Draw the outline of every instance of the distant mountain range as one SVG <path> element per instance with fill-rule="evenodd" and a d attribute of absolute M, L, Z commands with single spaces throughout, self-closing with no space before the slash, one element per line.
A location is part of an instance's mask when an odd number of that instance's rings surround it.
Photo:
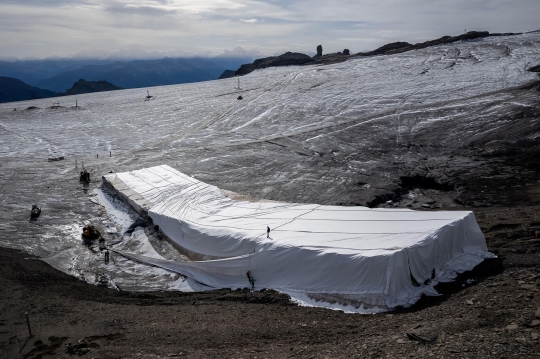
<path fill-rule="evenodd" d="M 226 70 L 235 70 L 245 63 L 250 63 L 263 54 L 255 50 L 247 50 L 237 47 L 232 50 L 227 50 L 223 54 L 210 58 L 197 57 L 152 59 L 148 60 L 117 60 L 110 58 L 95 60 L 97 59 L 80 58 L 76 59 L 66 58 L 55 58 L 36 60 L 0 61 L 0 76 L 16 78 L 30 85 L 56 92 L 64 92 L 74 84 L 79 79 L 83 78 L 89 81 L 107 81 L 123 88 L 134 88 L 204 81 L 217 79 Z M 92 54 L 84 54 L 88 57 Z"/>
<path fill-rule="evenodd" d="M 16 78 L 32 86 L 37 86 L 39 81 L 55 76 L 67 71 L 71 71 L 86 65 L 96 65 L 113 63 L 113 61 L 99 60 L 56 59 L 45 59 L 43 60 L 7 61 L 0 61 L 0 76 Z M 60 91 L 64 91 L 75 82 L 78 78 L 69 84 L 69 86 L 62 89 Z M 59 91 L 50 89 L 48 89 L 54 91 Z"/>
<path fill-rule="evenodd" d="M 79 79 L 73 86 L 64 93 L 58 93 L 31 86 L 15 78 L 4 77 L 0 77 L 0 103 L 9 102 L 29 100 L 35 99 L 69 95 L 74 95 L 88 93 L 118 90 L 123 89 L 105 81 L 87 81 L 83 79 Z"/>
<path fill-rule="evenodd" d="M 135 88 L 205 81 L 217 79 L 231 62 L 228 58 L 225 65 L 212 59 L 197 58 L 187 59 L 180 58 L 176 59 L 166 58 L 158 60 L 138 60 L 127 62 L 116 62 L 108 64 L 94 65 L 85 65 L 73 70 L 67 71 L 49 78 L 34 82 L 35 86 L 58 92 L 64 91 L 76 81 L 81 78 L 92 81 L 105 80 L 123 88 Z"/>
<path fill-rule="evenodd" d="M 240 47 L 211 58 L 194 57 L 190 58 L 168 58 L 148 60 L 117 61 L 109 59 L 100 60 L 92 59 L 75 59 L 63 58 L 38 60 L 10 61 L 0 61 L 0 102 L 7 102 L 93 92 L 115 90 L 123 88 L 135 88 L 205 81 L 218 79 L 224 72 L 232 73 L 243 64 L 252 62 L 257 56 L 262 55 L 257 51 L 247 51 Z"/>

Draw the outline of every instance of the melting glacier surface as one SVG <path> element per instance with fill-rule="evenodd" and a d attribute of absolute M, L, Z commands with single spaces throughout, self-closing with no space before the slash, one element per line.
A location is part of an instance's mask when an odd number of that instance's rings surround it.
<path fill-rule="evenodd" d="M 537 75 L 526 70 L 540 62 L 540 33 L 506 37 L 494 37 L 427 48 L 396 55 L 353 59 L 333 65 L 270 68 L 256 71 L 240 78 L 240 89 L 236 78 L 197 83 L 149 88 L 155 100 L 145 101 L 146 89 L 136 89 L 0 104 L 0 245 L 24 250 L 37 255 L 58 269 L 92 283 L 133 290 L 205 290 L 204 286 L 159 268 L 151 268 L 113 255 L 108 265 L 95 245 L 85 246 L 79 234 L 86 223 L 98 224 L 118 247 L 147 255 L 182 259 L 180 254 L 167 254 L 166 245 L 158 241 L 148 229 L 138 228 L 129 237 L 122 234 L 138 216 L 118 199 L 98 189 L 101 175 L 162 164 L 167 164 L 202 181 L 243 194 L 280 201 L 335 204 L 350 196 L 352 183 L 360 176 L 378 175 L 381 180 L 391 177 L 380 158 L 364 156 L 362 151 L 379 142 L 398 145 L 409 140 L 417 131 L 453 121 L 457 116 L 475 116 L 482 109 L 496 113 L 508 106 L 530 106 L 529 102 L 512 99 L 507 90 L 537 80 Z M 468 128 L 449 139 L 441 136 L 441 143 L 466 141 L 467 136 L 491 129 L 479 125 Z M 37 221 L 29 221 L 29 209 L 34 202 L 43 207 L 43 213 Z M 91 172 L 92 182 L 88 185 L 78 184 L 78 174 L 84 168 Z M 373 183 L 361 187 L 363 192 L 375 191 L 380 185 Z M 51 108 L 52 102 L 60 102 L 61 108 Z M 59 161 L 46 161 L 61 156 L 66 159 Z M 400 161 L 404 157 L 396 155 L 394 161 Z"/>

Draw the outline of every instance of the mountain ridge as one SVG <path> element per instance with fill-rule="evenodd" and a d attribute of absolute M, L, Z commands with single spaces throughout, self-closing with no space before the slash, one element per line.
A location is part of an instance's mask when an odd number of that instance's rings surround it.
<path fill-rule="evenodd" d="M 257 50 L 238 47 L 228 50 L 214 57 L 209 53 L 200 55 L 190 54 L 184 51 L 182 57 L 164 55 L 158 58 L 153 58 L 160 54 L 149 53 L 139 49 L 120 50 L 102 59 L 100 53 L 82 52 L 80 57 L 54 57 L 43 59 L 9 59 L 5 57 L 0 60 L 0 76 L 16 78 L 32 86 L 46 89 L 55 92 L 63 92 L 72 86 L 74 82 L 81 78 L 94 81 L 105 80 L 125 88 L 133 88 L 194 82 L 217 79 L 225 69 L 236 69 L 245 63 L 251 62 L 263 55 Z M 136 55 L 142 51 L 147 55 L 152 54 L 152 58 L 140 58 Z M 168 74 L 162 73 L 165 68 Z"/>
<path fill-rule="evenodd" d="M 55 92 L 31 86 L 16 78 L 6 77 L 0 76 L 0 103 L 30 100 L 37 99 L 57 97 L 82 94 L 118 90 L 123 89 L 106 81 L 88 81 L 81 79 L 74 83 L 73 86 L 64 93 Z"/>
<path fill-rule="evenodd" d="M 98 92 L 112 91 L 117 90 L 121 90 L 122 88 L 114 85 L 106 81 L 87 81 L 83 79 L 79 79 L 72 87 L 65 92 L 65 95 L 73 95 L 89 93 Z"/>
<path fill-rule="evenodd" d="M 374 56 L 381 55 L 390 55 L 424 48 L 443 44 L 447 44 L 459 41 L 473 40 L 486 37 L 495 36 L 510 36 L 519 35 L 519 33 L 490 33 L 487 31 L 470 31 L 464 34 L 453 36 L 444 36 L 437 39 L 415 44 L 414 45 L 406 42 L 394 42 L 386 44 L 372 51 L 364 52 L 359 52 L 355 54 L 350 54 L 347 49 L 342 52 L 317 55 L 310 58 L 309 56 L 301 53 L 295 53 L 287 52 L 279 56 L 273 56 L 257 59 L 252 63 L 244 64 L 235 72 L 235 76 L 241 76 L 249 73 L 257 69 L 276 66 L 328 64 L 336 63 L 345 61 L 349 58 Z"/>
<path fill-rule="evenodd" d="M 31 86 L 16 78 L 0 76 L 0 103 L 35 99 L 53 97 L 58 95 L 54 92 Z"/>
<path fill-rule="evenodd" d="M 137 88 L 207 81 L 217 79 L 226 69 L 239 67 L 246 60 L 242 58 L 224 58 L 220 60 L 200 58 L 185 59 L 181 58 L 166 58 L 157 60 L 135 60 L 128 62 L 117 61 L 112 63 L 97 65 L 85 65 L 75 69 L 61 73 L 52 77 L 38 81 L 35 85 L 39 87 L 59 92 L 64 91 L 76 81 L 81 78 L 92 81 L 105 80 L 123 88 Z"/>

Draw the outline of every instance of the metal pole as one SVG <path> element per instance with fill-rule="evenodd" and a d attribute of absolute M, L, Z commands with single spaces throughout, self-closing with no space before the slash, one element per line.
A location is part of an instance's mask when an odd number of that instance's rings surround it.
<path fill-rule="evenodd" d="M 26 319 L 29 333 L 29 338 L 32 338 L 32 334 L 30 324 L 28 312 L 25 312 Z"/>

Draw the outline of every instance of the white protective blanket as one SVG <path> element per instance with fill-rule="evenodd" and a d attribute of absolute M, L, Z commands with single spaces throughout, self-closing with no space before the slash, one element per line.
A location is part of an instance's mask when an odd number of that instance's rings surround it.
<path fill-rule="evenodd" d="M 104 177 L 134 205 L 145 208 L 152 219 L 172 241 L 193 252 L 223 258 L 217 260 L 194 262 L 180 262 L 160 260 L 122 253 L 128 257 L 187 275 L 207 285 L 218 288 L 235 288 L 249 286 L 246 273 L 249 269 L 256 280 L 256 287 L 314 294 L 334 294 L 357 298 L 354 303 L 385 308 L 411 305 L 423 294 L 436 294 L 433 287 L 436 283 L 453 279 L 457 273 L 472 269 L 485 258 L 493 256 L 487 252 L 485 239 L 471 211 L 416 211 L 405 209 L 371 209 L 364 207 L 346 207 L 270 202 L 252 202 L 231 200 L 216 187 L 199 181 L 168 166 L 164 165 Z M 267 225 L 271 228 L 269 239 L 266 234 Z M 422 284 L 432 278 L 433 270 L 436 277 L 427 284 Z M 411 276 L 421 285 L 413 284 Z"/>

